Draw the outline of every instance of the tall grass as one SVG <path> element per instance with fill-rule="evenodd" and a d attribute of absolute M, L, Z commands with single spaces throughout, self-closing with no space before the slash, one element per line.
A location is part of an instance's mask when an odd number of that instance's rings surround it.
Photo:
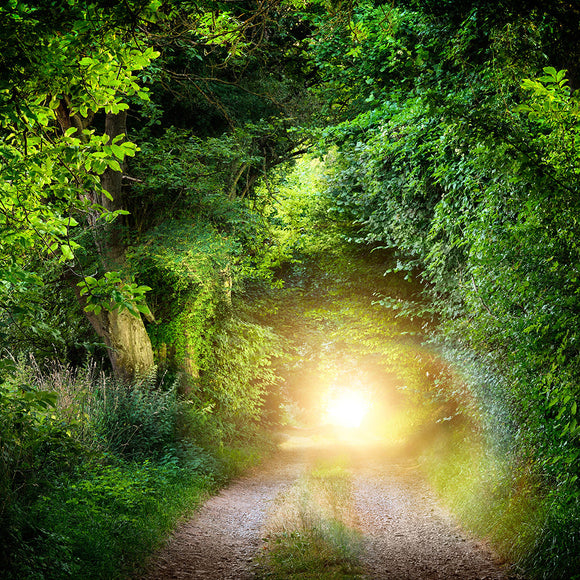
<path fill-rule="evenodd" d="M 352 509 L 352 485 L 350 475 L 344 467 L 338 464 L 327 463 L 318 465 L 278 498 L 274 510 L 270 515 L 265 550 L 260 559 L 260 577 L 275 579 L 315 579 L 362 578 L 362 568 L 357 564 L 361 545 L 361 537 L 355 528 L 355 520 Z"/>
<path fill-rule="evenodd" d="M 189 407 L 178 399 L 174 385 L 159 381 L 152 375 L 130 385 L 118 384 L 93 364 L 77 371 L 57 363 L 40 368 L 32 359 L 17 367 L 8 379 L 0 384 L 0 441 L 2 445 L 0 481 L 0 577 L 5 580 L 117 579 L 135 573 L 155 546 L 159 544 L 178 519 L 190 512 L 240 468 L 260 459 L 259 445 L 236 449 L 204 449 L 193 439 L 184 436 Z"/>
<path fill-rule="evenodd" d="M 442 432 L 423 453 L 422 464 L 434 488 L 458 518 L 462 525 L 479 537 L 485 538 L 499 555 L 527 577 L 548 580 L 567 580 L 580 578 L 580 506 L 577 500 L 568 496 L 567 490 L 554 487 L 538 472 L 537 465 L 513 454 L 499 453 L 479 436 L 465 428 L 459 430 Z"/>

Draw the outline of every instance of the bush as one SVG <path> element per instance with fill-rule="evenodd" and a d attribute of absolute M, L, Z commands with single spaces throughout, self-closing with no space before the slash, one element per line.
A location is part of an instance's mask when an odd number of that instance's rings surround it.
<path fill-rule="evenodd" d="M 72 474 L 56 479 L 51 490 L 29 506 L 26 521 L 20 522 L 25 532 L 13 555 L 13 564 L 6 577 L 15 579 L 38 578 L 59 580 L 66 578 L 116 579 L 126 577 L 156 546 L 178 518 L 195 507 L 215 486 L 211 477 L 183 469 L 171 462 L 154 463 L 146 461 L 112 464 L 84 463 Z"/>
<path fill-rule="evenodd" d="M 19 552 L 19 547 L 27 542 L 30 516 L 26 508 L 33 503 L 39 495 L 50 489 L 55 474 L 70 472 L 83 456 L 84 449 L 72 435 L 67 422 L 55 412 L 57 397 L 55 393 L 36 388 L 30 380 L 30 375 L 20 366 L 0 384 L 0 569 L 10 566 Z"/>
<path fill-rule="evenodd" d="M 243 468 L 258 461 L 266 446 L 259 442 L 235 450 L 215 444 L 212 450 L 203 448 L 188 436 L 201 425 L 190 426 L 191 417 L 204 417 L 213 430 L 217 419 L 177 399 L 175 382 L 157 385 L 153 374 L 131 385 L 121 385 L 91 364 L 76 370 L 59 363 L 48 363 L 42 369 L 31 359 L 13 366 L 7 379 L 0 383 L 0 575 L 5 580 L 83 578 L 112 580 L 132 574 L 181 517 L 196 507 L 202 499 Z"/>
<path fill-rule="evenodd" d="M 148 458 L 158 458 L 175 444 L 177 417 L 179 410 L 175 383 L 166 390 L 155 386 L 155 372 L 151 375 L 130 385 L 125 385 L 112 381 L 102 383 L 94 393 L 95 405 L 91 419 L 94 423 L 95 433 L 101 438 L 109 451 L 129 459 Z"/>

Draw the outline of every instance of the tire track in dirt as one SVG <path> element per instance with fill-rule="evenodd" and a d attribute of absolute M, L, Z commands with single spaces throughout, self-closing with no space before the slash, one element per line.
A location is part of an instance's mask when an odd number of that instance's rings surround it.
<path fill-rule="evenodd" d="M 433 493 L 415 470 L 407 463 L 382 462 L 369 456 L 354 469 L 354 501 L 361 531 L 364 535 L 362 560 L 368 572 L 368 578 L 390 580 L 504 580 L 518 578 L 509 574 L 494 555 L 485 545 L 470 538 L 457 526 L 452 517 L 437 501 Z"/>
<path fill-rule="evenodd" d="M 195 579 L 216 580 L 245 580 L 253 577 L 254 557 L 262 546 L 262 532 L 270 502 L 287 487 L 292 484 L 303 471 L 305 463 L 300 453 L 293 451 L 281 451 L 274 457 L 230 485 L 204 504 L 194 518 L 177 529 L 165 546 L 154 557 L 149 571 L 141 580 L 191 580 Z"/>

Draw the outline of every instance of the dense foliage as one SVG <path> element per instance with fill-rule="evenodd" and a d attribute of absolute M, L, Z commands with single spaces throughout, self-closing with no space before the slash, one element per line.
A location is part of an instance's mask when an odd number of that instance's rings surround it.
<path fill-rule="evenodd" d="M 425 461 L 434 481 L 480 534 L 489 536 L 506 556 L 536 577 L 567 578 L 578 572 L 580 501 L 580 426 L 578 422 L 578 192 L 580 113 L 580 13 L 574 2 L 525 0 L 397 0 L 393 2 L 209 2 L 134 0 L 125 2 L 45 0 L 33 3 L 10 1 L 0 7 L 0 440 L 0 565 L 16 578 L 113 577 L 112 566 L 127 572 L 185 506 L 193 504 L 246 457 L 235 450 L 278 421 L 312 418 L 323 392 L 341 379 L 370 386 L 382 422 L 389 405 L 408 413 L 448 456 L 446 462 Z M 505 519 L 480 516 L 489 506 L 467 498 L 482 497 Z"/>
<path fill-rule="evenodd" d="M 279 338 L 254 319 L 251 304 L 241 303 L 246 283 L 270 284 L 277 251 L 265 248 L 262 209 L 269 195 L 258 195 L 255 186 L 260 174 L 299 151 L 301 138 L 289 135 L 286 117 L 290 108 L 298 115 L 303 107 L 296 82 L 303 33 L 290 10 L 274 3 L 253 15 L 254 6 L 235 5 L 229 12 L 217 6 L 180 2 L 137 1 L 117 5 L 97 1 L 83 5 L 51 1 L 36 3 L 9 2 L 1 7 L 2 47 L 0 89 L 0 165 L 2 200 L 0 207 L 0 334 L 3 344 L 0 385 L 0 470 L 1 576 L 19 578 L 112 578 L 130 573 L 182 513 L 269 446 L 259 439 L 259 429 L 268 424 L 267 395 L 279 388 L 269 360 L 280 351 Z M 274 79 L 267 70 L 282 53 L 294 61 Z M 92 371 L 95 364 L 104 365 L 102 374 Z"/>
<path fill-rule="evenodd" d="M 384 296 L 383 305 L 427 315 L 422 329 L 425 337 L 465 378 L 451 381 L 446 370 L 435 382 L 436 394 L 458 402 L 457 412 L 485 425 L 484 435 L 525 471 L 531 465 L 546 498 L 534 547 L 528 545 L 528 563 L 547 577 L 565 577 L 577 570 L 580 449 L 578 418 L 577 320 L 578 124 L 579 97 L 570 83 L 578 73 L 578 39 L 563 15 L 578 21 L 578 11 L 569 2 L 544 10 L 535 4 L 506 2 L 506 12 L 487 2 L 439 3 L 399 2 L 392 9 L 359 2 L 349 27 L 335 28 L 332 40 L 315 48 L 324 61 L 330 49 L 334 59 L 329 87 L 364 87 L 340 106 L 341 122 L 324 131 L 324 138 L 338 149 L 336 172 L 330 185 L 338 217 L 346 215 L 359 226 L 357 237 L 361 243 L 393 249 L 399 257 L 399 270 L 408 272 L 424 286 L 428 303 L 402 301 L 398 295 Z M 561 38 L 574 35 L 574 42 L 565 56 Z M 552 561 L 545 549 L 551 542 L 560 556 Z M 564 57 L 569 70 L 560 70 Z"/>

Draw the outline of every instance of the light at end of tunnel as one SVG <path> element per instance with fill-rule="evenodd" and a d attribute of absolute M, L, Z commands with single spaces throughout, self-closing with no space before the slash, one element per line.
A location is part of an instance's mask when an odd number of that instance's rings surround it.
<path fill-rule="evenodd" d="M 352 428 L 356 428 L 360 427 L 362 421 L 368 412 L 370 407 L 370 402 L 361 392 L 346 390 L 342 390 L 334 393 L 328 402 L 326 410 L 326 422 L 337 427 Z"/>

